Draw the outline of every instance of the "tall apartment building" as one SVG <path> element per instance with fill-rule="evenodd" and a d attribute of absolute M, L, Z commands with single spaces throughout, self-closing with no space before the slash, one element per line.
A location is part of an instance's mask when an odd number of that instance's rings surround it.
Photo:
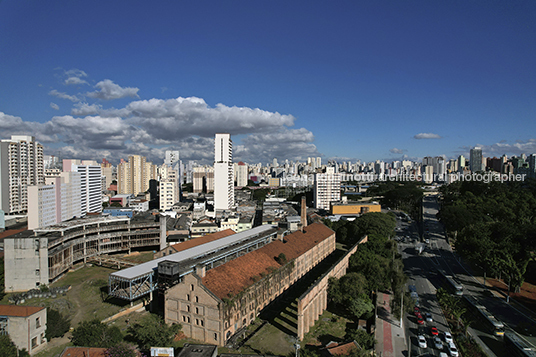
<path fill-rule="evenodd" d="M 121 162 L 117 168 L 117 172 L 118 194 L 131 194 L 136 195 L 140 193 L 143 193 L 149 190 L 150 180 L 157 179 L 157 172 L 156 165 L 153 165 L 151 162 L 147 162 L 145 156 L 133 155 L 129 157 L 128 162 Z"/>
<path fill-rule="evenodd" d="M 214 172 L 214 205 L 215 211 L 229 209 L 234 206 L 234 178 L 232 158 L 232 142 L 229 134 L 219 133 L 215 135 L 215 149 Z"/>
<path fill-rule="evenodd" d="M 247 164 L 246 164 L 241 161 L 234 165 L 235 166 L 236 186 L 238 187 L 242 187 L 247 186 L 248 182 L 248 168 Z"/>
<path fill-rule="evenodd" d="M 159 200 L 160 210 L 164 211 L 169 210 L 172 208 L 174 204 L 180 200 L 180 190 L 178 182 L 178 174 L 177 170 L 173 169 L 166 164 L 159 167 Z"/>
<path fill-rule="evenodd" d="M 207 166 L 200 166 L 198 167 L 194 167 L 192 176 L 193 190 L 194 193 L 213 192 L 214 190 L 214 168 Z"/>
<path fill-rule="evenodd" d="M 28 209 L 28 196 L 27 187 L 30 185 L 44 184 L 43 146 L 35 141 L 33 136 L 12 135 L 10 140 L 4 140 L 0 141 L 0 209 L 8 214 L 13 213 L 25 213 Z"/>
<path fill-rule="evenodd" d="M 474 148 L 470 150 L 470 170 L 473 172 L 482 171 L 482 149 L 479 147 L 474 147 Z"/>
<path fill-rule="evenodd" d="M 70 159 L 66 160 L 63 160 L 63 172 L 80 172 L 82 210 L 83 214 L 88 213 L 98 213 L 102 211 L 102 170 L 100 165 L 96 161 L 90 160 L 83 160 Z"/>
<path fill-rule="evenodd" d="M 114 168 L 112 164 L 105 159 L 103 159 L 101 165 L 100 163 L 102 174 L 104 178 L 103 191 L 107 190 L 111 185 L 114 178 Z"/>
<path fill-rule="evenodd" d="M 341 197 L 341 173 L 335 173 L 335 169 L 332 167 L 326 167 L 323 173 L 318 173 L 314 175 L 314 194 L 315 208 L 319 209 L 330 210 L 330 203 L 340 201 Z"/>
<path fill-rule="evenodd" d="M 59 177 L 48 178 L 45 185 L 36 185 L 28 186 L 28 200 L 33 203 L 28 207 L 28 229 L 32 230 L 38 228 L 52 225 L 74 218 L 82 217 L 87 212 L 82 210 L 83 203 L 82 188 L 81 174 L 77 172 L 62 172 Z"/>

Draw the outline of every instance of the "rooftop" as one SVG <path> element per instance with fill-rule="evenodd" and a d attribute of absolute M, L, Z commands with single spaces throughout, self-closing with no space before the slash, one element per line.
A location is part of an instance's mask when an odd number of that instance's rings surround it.
<path fill-rule="evenodd" d="M 0 305 L 0 316 L 23 317 L 27 317 L 32 315 L 46 308 L 44 307 L 27 306 L 9 305 Z"/>
<path fill-rule="evenodd" d="M 204 285 L 217 296 L 221 299 L 236 295 L 247 287 L 254 283 L 255 277 L 259 278 L 263 275 L 269 273 L 272 268 L 278 269 L 282 266 L 274 259 L 282 253 L 285 255 L 288 261 L 295 259 L 309 250 L 322 241 L 331 236 L 334 232 L 326 226 L 320 223 L 313 223 L 304 229 L 304 232 L 297 231 L 284 237 L 284 241 L 276 240 L 263 247 L 235 259 L 222 265 L 207 271 L 205 276 L 202 279 Z"/>

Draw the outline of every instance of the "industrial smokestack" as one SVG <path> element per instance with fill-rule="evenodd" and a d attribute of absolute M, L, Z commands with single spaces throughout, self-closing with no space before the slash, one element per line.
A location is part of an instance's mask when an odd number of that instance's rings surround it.
<path fill-rule="evenodd" d="M 304 196 L 302 196 L 301 203 L 301 228 L 302 232 L 303 230 L 307 225 L 307 216 L 306 209 L 307 211 L 306 202 L 306 197 Z"/>

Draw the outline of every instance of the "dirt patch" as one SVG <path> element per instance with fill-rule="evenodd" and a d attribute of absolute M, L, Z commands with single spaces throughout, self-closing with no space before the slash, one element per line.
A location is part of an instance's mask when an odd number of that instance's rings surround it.
<path fill-rule="evenodd" d="M 525 282 L 522 286 L 519 293 L 510 292 L 510 298 L 512 298 L 519 302 L 532 311 L 536 314 L 536 286 L 527 282 Z M 491 279 L 487 279 L 487 283 L 492 286 L 496 289 L 501 291 L 508 296 L 508 285 L 504 282 L 497 279 Z"/>

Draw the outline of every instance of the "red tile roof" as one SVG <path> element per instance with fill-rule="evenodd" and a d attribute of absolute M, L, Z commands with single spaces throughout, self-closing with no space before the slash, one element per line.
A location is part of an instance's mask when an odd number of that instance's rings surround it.
<path fill-rule="evenodd" d="M 192 239 L 184 242 L 178 243 L 171 246 L 178 252 L 183 251 L 197 246 L 217 240 L 231 235 L 236 233 L 230 229 L 225 229 L 227 230 L 212 233 L 201 237 Z"/>
<path fill-rule="evenodd" d="M 106 357 L 105 351 L 108 349 L 104 348 L 83 347 L 66 347 L 64 351 L 59 357 Z"/>
<path fill-rule="evenodd" d="M 46 308 L 44 307 L 26 306 L 10 305 L 0 305 L 0 316 L 24 317 L 30 316 Z"/>
<path fill-rule="evenodd" d="M 254 277 L 261 278 L 261 274 L 268 274 L 271 268 L 277 269 L 281 265 L 274 259 L 282 253 L 286 256 L 288 261 L 292 260 L 300 256 L 322 241 L 331 236 L 334 232 L 326 226 L 320 223 L 313 223 L 305 228 L 305 232 L 297 231 L 284 237 L 285 242 L 277 240 L 263 247 L 210 270 L 208 270 L 202 280 L 204 285 L 217 296 L 221 299 L 236 295 L 244 289 L 254 283 Z"/>
<path fill-rule="evenodd" d="M 332 355 L 348 355 L 353 349 L 357 349 L 358 347 L 357 343 L 354 341 L 352 341 L 344 344 L 338 344 L 337 343 L 335 347 L 327 347 L 328 352 Z"/>
<path fill-rule="evenodd" d="M 29 229 L 26 227 L 25 227 L 21 229 L 9 229 L 2 232 L 0 232 L 0 239 L 2 238 L 6 238 L 16 234 L 24 231 Z"/>

